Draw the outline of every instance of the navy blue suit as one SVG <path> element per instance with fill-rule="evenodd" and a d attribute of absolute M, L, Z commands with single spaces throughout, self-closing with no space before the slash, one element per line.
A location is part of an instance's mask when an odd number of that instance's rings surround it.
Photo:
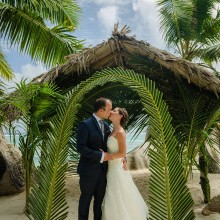
<path fill-rule="evenodd" d="M 92 197 L 94 196 L 94 209 L 93 207 L 94 215 L 94 220 L 101 220 L 101 216 L 102 214 L 101 210 L 101 206 L 105 193 L 106 184 L 107 162 L 100 163 L 102 155 L 101 149 L 106 152 L 107 150 L 107 144 L 106 146 L 107 139 L 110 133 L 109 125 L 105 122 L 105 130 L 104 139 L 100 127 L 97 121 L 94 116 L 93 116 L 79 123 L 77 134 L 77 149 L 80 154 L 80 158 L 78 166 L 77 171 L 80 176 L 80 186 L 81 194 L 79 202 L 78 217 L 79 220 L 88 220 L 89 207 L 91 202 Z"/>

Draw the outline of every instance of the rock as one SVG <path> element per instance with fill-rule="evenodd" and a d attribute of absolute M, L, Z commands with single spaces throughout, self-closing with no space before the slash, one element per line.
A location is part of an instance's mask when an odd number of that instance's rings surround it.
<path fill-rule="evenodd" d="M 17 193 L 24 191 L 24 184 L 25 186 L 24 179 L 24 173 L 22 163 L 22 156 L 20 151 L 17 147 L 13 145 L 8 143 L 1 131 L 0 134 L 0 184 L 0 196 L 3 195 L 9 195 Z"/>
<path fill-rule="evenodd" d="M 142 146 L 143 147 L 138 147 L 133 150 L 127 154 L 127 166 L 129 170 L 136 170 L 145 169 L 149 167 L 149 163 L 147 155 L 146 156 L 145 151 L 148 145 L 148 143 L 147 143 Z"/>
<path fill-rule="evenodd" d="M 214 196 L 210 201 L 208 205 L 207 205 L 203 208 L 202 213 L 203 215 L 207 216 L 215 212 L 216 212 L 220 213 L 220 195 L 216 196 Z"/>

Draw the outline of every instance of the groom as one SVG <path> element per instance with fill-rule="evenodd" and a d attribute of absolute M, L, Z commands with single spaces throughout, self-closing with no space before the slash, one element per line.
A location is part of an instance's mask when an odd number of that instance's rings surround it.
<path fill-rule="evenodd" d="M 78 127 L 77 136 L 77 149 L 80 154 L 80 159 L 77 171 L 80 177 L 80 181 L 79 181 L 81 193 L 79 201 L 78 214 L 78 220 L 88 220 L 89 212 L 89 207 L 93 196 L 94 198 L 94 204 L 93 208 L 94 216 L 94 220 L 101 220 L 102 212 L 101 207 L 103 199 L 105 194 L 106 182 L 107 165 L 107 161 L 112 159 L 110 155 L 107 152 L 107 138 L 110 133 L 110 129 L 107 123 L 102 120 L 109 118 L 112 108 L 112 104 L 111 100 L 104 98 L 100 98 L 95 101 L 94 106 L 94 111 L 93 115 L 89 118 L 81 122 Z"/>

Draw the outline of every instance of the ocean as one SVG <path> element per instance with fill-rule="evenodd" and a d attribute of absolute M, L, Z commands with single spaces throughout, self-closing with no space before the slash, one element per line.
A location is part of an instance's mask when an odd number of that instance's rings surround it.
<path fill-rule="evenodd" d="M 144 132 L 142 132 L 134 139 L 135 132 L 128 132 L 126 136 L 127 152 L 128 153 L 137 147 L 142 145 L 144 142 L 146 133 Z M 35 165 L 39 165 L 39 158 L 37 154 L 34 157 L 34 159 Z M 14 141 L 10 140 L 10 135 L 6 134 L 5 135 L 5 136 L 8 141 L 9 142 L 13 144 L 13 142 Z M 18 145 L 19 143 L 19 137 L 17 134 L 15 137 L 16 144 Z"/>

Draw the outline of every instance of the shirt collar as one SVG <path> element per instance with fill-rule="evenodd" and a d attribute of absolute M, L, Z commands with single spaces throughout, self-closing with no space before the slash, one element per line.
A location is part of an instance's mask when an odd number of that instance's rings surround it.
<path fill-rule="evenodd" d="M 101 117 L 98 117 L 94 112 L 93 115 L 98 122 L 103 119 L 99 118 Z"/>

